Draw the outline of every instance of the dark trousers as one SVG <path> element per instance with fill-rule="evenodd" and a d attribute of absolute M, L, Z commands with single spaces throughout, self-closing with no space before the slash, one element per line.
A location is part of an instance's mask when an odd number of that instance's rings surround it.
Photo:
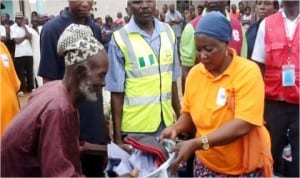
<path fill-rule="evenodd" d="M 19 79 L 20 79 L 21 83 L 21 87 L 20 90 L 24 92 L 26 91 L 30 91 L 34 88 L 33 71 L 33 56 L 23 56 L 21 57 L 16 57 L 14 61 L 15 68 Z"/>
<path fill-rule="evenodd" d="M 265 111 L 264 115 L 267 122 L 267 129 L 269 130 L 271 138 L 271 148 L 272 154 L 274 161 L 274 170 L 275 174 L 284 176 L 299 177 L 299 104 L 293 104 L 281 101 L 276 101 L 266 100 L 265 105 Z M 289 142 L 291 145 L 292 158 L 292 162 L 289 162 L 282 159 L 282 153 L 283 149 Z M 289 133 L 287 137 L 288 128 L 289 129 Z"/>
<path fill-rule="evenodd" d="M 106 157 L 101 155 L 95 155 L 86 153 L 82 153 L 81 156 L 81 163 L 83 174 L 87 177 L 104 177 L 104 171 L 106 164 Z"/>

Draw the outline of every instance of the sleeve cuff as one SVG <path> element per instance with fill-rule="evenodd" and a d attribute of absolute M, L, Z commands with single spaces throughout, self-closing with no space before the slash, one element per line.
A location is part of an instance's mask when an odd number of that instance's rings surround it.
<path fill-rule="evenodd" d="M 181 65 L 184 66 L 191 67 L 195 65 L 195 60 L 185 58 L 181 57 Z"/>

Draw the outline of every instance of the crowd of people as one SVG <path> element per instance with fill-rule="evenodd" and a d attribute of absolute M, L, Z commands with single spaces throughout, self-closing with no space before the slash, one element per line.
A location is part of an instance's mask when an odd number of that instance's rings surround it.
<path fill-rule="evenodd" d="M 170 168 L 172 174 L 189 177 L 225 177 L 229 176 L 248 177 L 259 177 L 284 176 L 299 177 L 299 23 L 300 19 L 299 1 L 283 0 L 256 0 L 255 9 L 240 1 L 238 7 L 225 1 L 210 0 L 198 6 L 191 5 L 181 13 L 173 4 L 166 1 L 161 10 L 156 9 L 156 0 L 127 0 L 126 15 L 118 12 L 115 19 L 111 15 L 106 15 L 103 22 L 101 17 L 95 17 L 90 12 L 94 2 L 90 0 L 68 1 L 68 6 L 55 17 L 32 12 L 29 22 L 22 12 L 17 12 L 13 22 L 7 13 L 1 14 L 1 104 L 1 176 L 67 176 L 78 176 L 99 177 L 103 176 L 107 158 L 105 153 L 94 154 L 85 150 L 87 145 L 104 146 L 112 140 L 126 151 L 131 152 L 133 147 L 124 142 L 124 138 L 131 133 L 155 136 L 161 139 L 183 139 L 170 150 L 177 155 Z M 17 96 L 22 97 L 26 91 L 31 94 L 26 105 L 20 110 Z M 103 88 L 110 93 L 109 106 L 104 106 L 103 95 Z M 177 84 L 180 77 L 182 91 L 178 90 Z M 111 112 L 105 112 L 103 108 L 110 108 Z M 180 103 L 179 92 L 184 96 Z M 107 125 L 111 119 L 112 127 Z"/>

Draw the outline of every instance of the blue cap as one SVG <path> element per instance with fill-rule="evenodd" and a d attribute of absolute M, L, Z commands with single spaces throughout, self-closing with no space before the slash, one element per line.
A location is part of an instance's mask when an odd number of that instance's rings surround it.
<path fill-rule="evenodd" d="M 210 37 L 217 39 L 221 41 L 228 42 L 231 40 L 232 33 L 232 29 L 230 23 L 224 15 L 220 12 L 216 11 L 211 11 L 213 12 L 209 12 L 202 16 L 195 30 L 195 35 L 203 34 Z"/>

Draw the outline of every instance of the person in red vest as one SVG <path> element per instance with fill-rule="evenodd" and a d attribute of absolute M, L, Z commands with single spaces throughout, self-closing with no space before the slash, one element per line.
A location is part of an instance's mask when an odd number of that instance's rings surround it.
<path fill-rule="evenodd" d="M 258 63 L 264 76 L 265 86 L 265 117 L 271 138 L 272 146 L 272 155 L 274 159 L 274 169 L 275 175 L 286 176 L 299 177 L 299 48 L 299 31 L 300 33 L 299 24 L 300 19 L 299 10 L 299 1 L 282 0 L 283 9 L 282 10 L 268 17 L 264 20 L 260 24 L 252 55 L 252 59 Z M 284 149 L 288 145 L 291 149 L 291 155 L 282 154 Z"/>
<path fill-rule="evenodd" d="M 232 37 L 230 43 L 229 41 L 229 46 L 233 48 L 239 56 L 246 57 L 247 53 L 247 48 L 246 39 L 243 31 L 242 26 L 238 19 L 234 18 L 230 18 L 230 15 L 226 13 L 225 7 L 227 2 L 221 1 L 212 0 L 207 2 L 207 7 L 205 12 L 195 18 L 188 24 L 187 24 L 182 33 L 180 47 L 180 54 L 182 73 L 182 91 L 184 94 L 185 85 L 185 81 L 188 73 L 193 66 L 199 62 L 196 58 L 196 53 L 194 35 L 195 29 L 202 16 L 207 12 L 214 11 L 219 11 L 230 20 L 231 25 L 232 29 Z"/>

